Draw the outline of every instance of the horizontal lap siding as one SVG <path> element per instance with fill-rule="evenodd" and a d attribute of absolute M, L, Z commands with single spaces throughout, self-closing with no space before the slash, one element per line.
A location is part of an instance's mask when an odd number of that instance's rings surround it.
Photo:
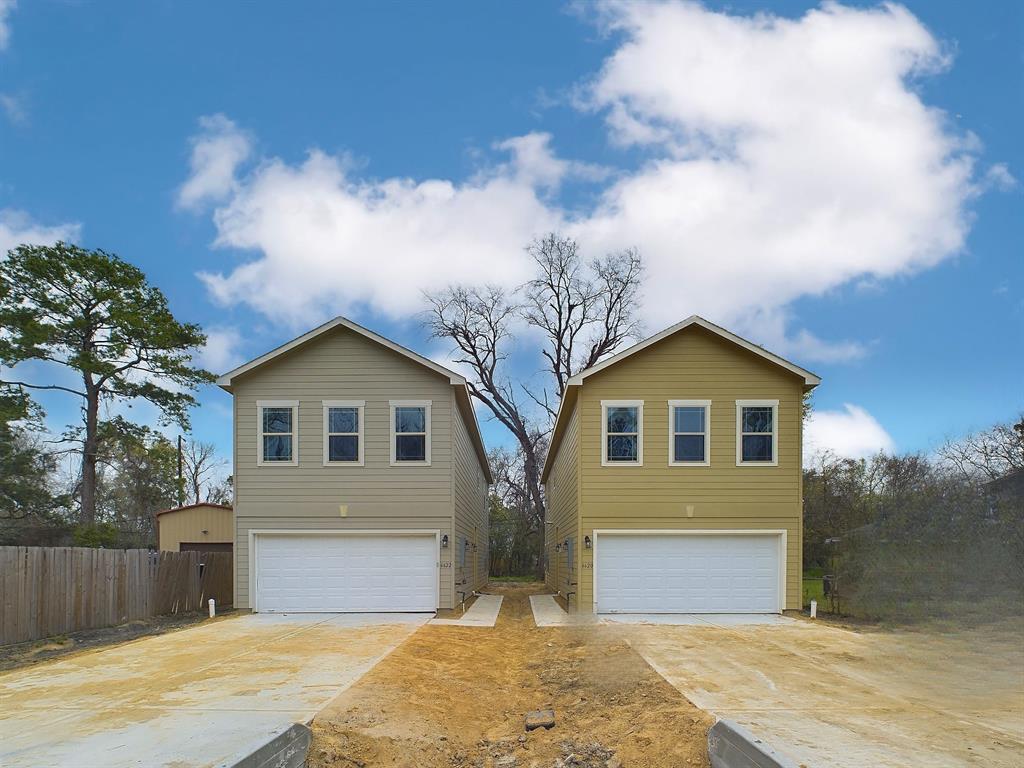
<path fill-rule="evenodd" d="M 552 466 L 546 487 L 547 495 L 547 522 L 545 534 L 545 552 L 547 559 L 545 579 L 548 588 L 563 595 L 575 590 L 573 582 L 577 580 L 575 571 L 569 567 L 568 552 L 564 547 L 556 549 L 556 545 L 570 537 L 578 538 L 579 526 L 578 492 L 579 432 L 578 413 L 575 409 L 568 422 Z M 578 541 L 573 552 L 580 550 Z M 577 603 L 574 595 L 573 604 Z"/>
<path fill-rule="evenodd" d="M 580 450 L 581 536 L 592 535 L 593 529 L 783 529 L 787 530 L 786 609 L 799 608 L 801 600 L 802 479 L 801 475 L 802 379 L 703 329 L 691 327 L 585 380 L 580 392 L 578 409 L 585 437 Z M 778 467 L 736 467 L 736 404 L 737 399 L 779 400 L 778 431 Z M 601 467 L 601 400 L 644 400 L 643 467 Z M 669 467 L 669 400 L 712 400 L 710 467 Z M 580 606 L 588 608 L 593 604 L 592 551 L 581 550 Z"/>
<path fill-rule="evenodd" d="M 452 388 L 448 379 L 354 332 L 338 328 L 237 380 L 234 387 L 235 445 L 236 606 L 249 607 L 249 567 L 248 537 L 250 529 L 428 529 L 452 536 Z M 299 466 L 257 466 L 258 433 L 257 401 L 264 400 L 299 400 Z M 364 466 L 323 466 L 323 400 L 364 400 Z M 431 400 L 431 466 L 390 466 L 390 400 Z M 452 606 L 452 578 L 442 572 L 440 587 L 440 607 Z M 341 517 L 340 505 L 347 505 L 347 517 Z"/>
<path fill-rule="evenodd" d="M 483 588 L 487 582 L 487 557 L 489 542 L 487 484 L 460 410 L 457 406 L 453 411 L 453 443 L 454 457 L 452 479 L 455 535 L 447 552 L 442 552 L 442 561 L 451 561 L 451 573 L 457 585 L 456 591 L 462 591 L 468 595 Z M 466 553 L 464 567 L 459 567 L 460 560 L 459 551 L 464 538 L 471 544 Z"/>

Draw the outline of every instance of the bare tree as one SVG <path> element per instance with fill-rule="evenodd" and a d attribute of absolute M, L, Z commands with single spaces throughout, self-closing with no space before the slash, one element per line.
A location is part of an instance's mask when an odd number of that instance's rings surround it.
<path fill-rule="evenodd" d="M 190 438 L 182 453 L 185 487 L 193 503 L 199 503 L 203 501 L 214 501 L 215 494 L 218 498 L 224 495 L 218 482 L 220 470 L 227 466 L 227 460 L 217 456 L 214 443 L 196 441 Z"/>
<path fill-rule="evenodd" d="M 1024 469 L 1024 414 L 1018 420 L 1015 424 L 998 424 L 987 430 L 977 433 L 972 433 L 961 439 L 948 441 L 938 451 L 939 456 L 968 479 L 993 480 L 1011 472 Z"/>
<path fill-rule="evenodd" d="M 210 503 L 231 506 L 233 505 L 233 476 L 228 476 L 218 482 L 212 484 L 208 486 L 206 494 L 206 501 Z"/>
<path fill-rule="evenodd" d="M 468 383 L 471 394 L 515 437 L 522 466 L 521 484 L 529 504 L 523 506 L 531 529 L 541 535 L 546 514 L 540 476 L 557 405 L 571 376 L 619 348 L 626 340 L 639 334 L 640 328 L 635 312 L 643 269 L 639 254 L 633 249 L 583 263 L 576 241 L 551 233 L 526 248 L 537 265 L 538 276 L 513 293 L 497 287 L 451 287 L 427 296 L 430 307 L 427 323 L 434 337 L 452 340 L 458 350 L 456 361 L 472 370 Z M 546 362 L 545 369 L 553 380 L 555 397 L 551 400 L 546 386 L 540 396 L 530 391 L 524 383 L 513 382 L 505 369 L 508 345 L 518 322 L 541 328 L 548 342 L 541 351 Z M 531 400 L 544 410 L 538 415 Z"/>
<path fill-rule="evenodd" d="M 546 388 L 542 397 L 532 397 L 553 418 L 568 381 L 574 374 L 591 366 L 618 348 L 628 339 L 640 337 L 641 327 L 635 311 L 643 273 L 642 261 L 636 249 L 628 249 L 583 263 L 575 240 L 551 233 L 529 244 L 527 251 L 536 264 L 538 275 L 524 286 L 522 317 L 527 323 L 540 329 L 547 339 L 548 348 L 541 350 L 554 383 L 554 399 L 549 398 Z"/>
<path fill-rule="evenodd" d="M 547 430 L 541 428 L 529 416 L 517 394 L 522 389 L 505 376 L 504 365 L 508 355 L 505 349 L 520 309 L 501 288 L 490 286 L 482 288 L 450 287 L 427 297 L 431 307 L 428 324 L 434 337 L 451 339 L 459 351 L 455 362 L 468 366 L 472 372 L 468 385 L 471 395 L 485 405 L 496 419 L 507 428 L 516 439 L 523 457 L 525 484 L 530 494 L 532 523 L 539 528 L 542 524 L 544 505 L 540 482 L 542 459 L 541 447 Z"/>

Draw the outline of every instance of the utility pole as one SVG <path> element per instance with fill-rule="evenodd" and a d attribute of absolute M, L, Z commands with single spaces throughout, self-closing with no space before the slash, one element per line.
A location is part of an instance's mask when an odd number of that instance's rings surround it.
<path fill-rule="evenodd" d="M 184 500 L 183 496 L 184 492 L 183 471 L 183 437 L 179 434 L 177 442 L 178 442 L 178 460 L 177 464 L 178 474 L 178 491 L 177 495 L 179 507 L 184 505 Z"/>

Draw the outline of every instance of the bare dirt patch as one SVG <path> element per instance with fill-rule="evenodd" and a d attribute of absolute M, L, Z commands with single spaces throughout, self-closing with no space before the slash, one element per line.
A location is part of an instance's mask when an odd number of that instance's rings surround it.
<path fill-rule="evenodd" d="M 708 766 L 705 737 L 713 719 L 692 705 L 661 678 L 611 627 L 535 627 L 528 597 L 545 591 L 542 585 L 505 585 L 492 590 L 506 596 L 495 628 L 426 625 L 314 719 L 314 739 L 307 764 L 311 767 L 415 766 L 455 768 L 547 768 L 561 766 L 579 768 Z M 555 709 L 556 725 L 550 730 L 524 731 L 524 716 L 529 710 Z"/>
<path fill-rule="evenodd" d="M 194 626 L 205 621 L 211 621 L 206 613 L 196 612 L 171 616 L 164 616 L 131 622 L 117 626 L 86 630 L 29 642 L 0 646 L 0 671 L 16 669 L 81 652 L 132 641 L 143 637 L 159 635 Z M 237 615 L 234 611 L 230 610 L 218 614 L 215 621 Z"/>

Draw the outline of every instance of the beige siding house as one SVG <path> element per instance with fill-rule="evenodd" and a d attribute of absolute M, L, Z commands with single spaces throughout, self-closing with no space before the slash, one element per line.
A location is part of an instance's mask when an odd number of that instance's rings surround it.
<path fill-rule="evenodd" d="M 234 539 L 234 524 L 232 507 L 224 505 L 208 503 L 198 503 L 157 512 L 158 546 L 161 551 L 232 551 Z"/>
<path fill-rule="evenodd" d="M 817 376 L 701 318 L 692 317 L 572 377 L 561 403 L 543 476 L 548 504 L 545 559 L 547 584 L 575 611 L 607 613 L 769 613 L 801 607 L 802 472 L 801 467 L 803 396 L 821 381 Z"/>
<path fill-rule="evenodd" d="M 487 582 L 487 491 L 491 479 L 484 446 L 463 377 L 344 318 L 338 318 L 219 378 L 219 385 L 234 395 L 234 445 L 236 606 L 262 612 L 431 611 L 452 606 Z"/>

